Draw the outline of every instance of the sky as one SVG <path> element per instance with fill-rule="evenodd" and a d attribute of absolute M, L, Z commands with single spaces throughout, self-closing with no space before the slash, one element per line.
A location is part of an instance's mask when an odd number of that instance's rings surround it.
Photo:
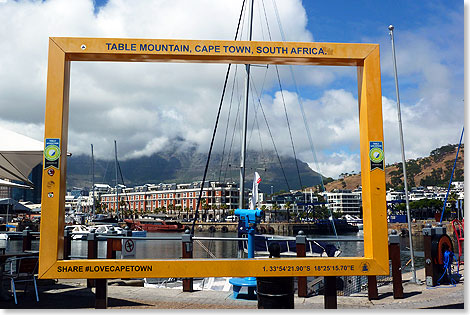
<path fill-rule="evenodd" d="M 388 26 L 393 23 L 406 159 L 426 156 L 436 147 L 458 143 L 464 121 L 464 3 L 460 1 L 337 1 L 255 0 L 253 23 L 253 40 L 356 43 L 378 43 L 380 47 L 385 163 L 389 164 L 401 161 L 392 52 Z M 47 68 L 48 38 L 56 36 L 73 37 L 89 37 L 234 40 L 243 0 L 154 1 L 142 0 L 75 0 L 18 1 L 0 0 L 0 52 L 0 125 L 43 142 Z M 128 63 L 72 62 L 71 70 L 70 105 L 68 151 L 74 154 L 90 154 L 90 144 L 94 145 L 95 158 L 113 159 L 114 139 L 118 144 L 118 157 L 122 160 L 150 155 L 162 151 L 197 147 L 200 152 L 207 152 L 215 122 L 227 64 Z M 279 80 L 275 66 L 252 66 L 252 82 L 248 119 L 248 150 L 273 151 L 270 130 L 280 155 L 293 156 L 292 141 L 296 156 L 324 175 L 337 178 L 341 173 L 360 172 L 357 85 L 356 69 L 352 67 L 278 66 Z M 232 143 L 232 154 L 239 154 L 241 133 L 240 124 L 244 82 L 244 65 L 233 66 L 224 100 L 215 146 L 217 152 L 227 152 Z M 248 18 L 244 12 L 238 40 L 247 40 Z M 314 149 L 310 147 L 299 103 L 303 106 Z M 290 140 L 285 112 L 287 112 L 292 136 Z M 270 129 L 266 125 L 259 103 L 263 109 Z"/>

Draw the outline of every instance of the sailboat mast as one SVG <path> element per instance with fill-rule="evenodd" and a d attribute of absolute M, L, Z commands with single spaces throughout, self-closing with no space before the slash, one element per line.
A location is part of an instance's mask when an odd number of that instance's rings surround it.
<path fill-rule="evenodd" d="M 243 131 L 241 152 L 240 167 L 240 187 L 239 206 L 240 210 L 244 208 L 244 193 L 245 171 L 245 166 L 246 148 L 247 126 L 249 94 L 250 72 L 250 64 L 246 64 L 245 69 L 246 69 L 245 88 L 245 103 L 243 117 Z M 254 0 L 252 0 L 249 8 L 250 12 L 249 29 L 248 27 L 249 36 L 248 40 L 251 41 L 252 39 L 252 32 L 253 12 L 253 8 Z"/>
<path fill-rule="evenodd" d="M 115 185 L 116 193 L 116 211 L 117 217 L 119 220 L 119 202 L 118 183 L 118 169 L 117 150 L 117 145 L 116 140 L 114 140 L 115 154 L 115 175 L 116 187 Z"/>
<path fill-rule="evenodd" d="M 395 50 L 394 39 L 394 26 L 390 25 L 388 28 L 391 39 L 393 63 L 394 67 L 395 82 L 397 103 L 397 110 L 399 130 L 400 141 L 401 147 L 402 163 L 404 184 L 405 196 L 407 215 L 408 227 L 409 241 L 409 245 L 411 256 L 411 261 L 412 283 L 418 283 L 415 266 L 414 259 L 413 240 L 412 233 L 411 216 L 410 211 L 408 190 L 407 181 L 406 163 L 403 134 L 401 114 L 398 81 L 397 71 Z"/>
<path fill-rule="evenodd" d="M 92 215 L 94 218 L 95 214 L 95 198 L 94 181 L 94 161 L 93 148 L 93 144 L 91 144 L 91 153 L 92 171 Z"/>

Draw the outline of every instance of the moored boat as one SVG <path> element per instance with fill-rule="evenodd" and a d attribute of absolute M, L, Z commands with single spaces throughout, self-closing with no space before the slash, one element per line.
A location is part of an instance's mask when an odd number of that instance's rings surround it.
<path fill-rule="evenodd" d="M 269 235 L 255 234 L 255 257 L 268 256 L 270 255 L 268 248 L 270 243 L 278 243 L 280 247 L 280 253 L 281 257 L 297 257 L 296 246 L 296 242 L 295 237 Z M 331 244 L 324 242 L 311 241 L 307 240 L 306 245 L 306 257 L 337 257 L 341 255 L 342 251 L 335 246 Z M 239 241 L 239 248 L 248 254 L 248 241 Z M 241 234 L 240 237 L 247 237 L 247 234 Z"/>
<path fill-rule="evenodd" d="M 126 233 L 127 232 L 123 229 L 121 227 L 109 224 L 100 224 L 94 226 L 95 230 L 95 233 L 100 234 L 104 234 L 108 235 L 110 234 L 123 235 L 123 237 Z M 135 237 L 146 237 L 147 232 L 145 230 L 139 229 L 137 226 L 135 229 L 131 229 L 132 231 L 132 236 Z"/>
<path fill-rule="evenodd" d="M 148 232 L 183 232 L 187 227 L 177 221 L 166 221 L 158 219 L 125 219 L 124 221 L 129 228 L 134 229 L 141 229 Z"/>
<path fill-rule="evenodd" d="M 353 225 L 349 223 L 344 219 L 333 219 L 335 220 L 329 219 L 324 219 L 316 220 L 312 223 L 307 226 L 293 226 L 293 232 L 295 236 L 301 229 L 307 234 L 319 234 L 326 235 L 333 234 L 331 235 L 337 234 L 341 234 L 356 233 L 359 231 L 359 227 L 357 225 Z"/>
<path fill-rule="evenodd" d="M 359 230 L 362 230 L 363 228 L 363 220 L 360 218 L 359 217 L 347 214 L 343 216 L 342 219 L 345 219 L 347 223 L 353 225 L 353 226 L 357 226 Z"/>
<path fill-rule="evenodd" d="M 72 239 L 75 240 L 85 240 L 87 239 L 87 235 L 90 233 L 90 229 L 85 225 L 67 225 L 66 228 L 67 229 L 72 232 Z"/>
<path fill-rule="evenodd" d="M 93 228 L 95 234 L 100 236 L 113 235 L 117 235 L 122 236 L 126 235 L 126 231 L 120 227 L 109 224 L 102 224 L 98 225 L 94 225 L 90 226 L 82 225 L 72 225 L 65 227 L 71 231 L 73 240 L 86 240 L 88 235 Z M 132 237 L 146 237 L 146 231 L 137 228 L 132 230 Z"/>

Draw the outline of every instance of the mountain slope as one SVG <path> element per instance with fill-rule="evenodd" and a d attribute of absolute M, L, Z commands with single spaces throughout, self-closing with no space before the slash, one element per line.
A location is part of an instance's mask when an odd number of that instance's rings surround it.
<path fill-rule="evenodd" d="M 406 163 L 408 184 L 409 188 L 416 186 L 447 186 L 449 182 L 457 150 L 458 145 L 447 145 L 431 151 L 430 156 L 416 159 L 409 159 Z M 387 188 L 403 189 L 403 180 L 402 163 L 396 163 L 385 167 Z M 347 174 L 344 178 L 331 182 L 325 185 L 326 190 L 330 191 L 334 189 L 355 189 L 361 185 L 361 175 L 351 175 Z M 459 154 L 453 179 L 453 181 L 464 181 L 464 145 L 462 145 Z"/>
<path fill-rule="evenodd" d="M 119 162 L 122 172 L 125 185 L 129 187 L 150 183 L 186 183 L 202 180 L 207 157 L 206 154 L 199 153 L 193 148 L 184 152 L 170 151 L 153 155 L 149 157 L 143 157 Z M 274 153 L 262 155 L 256 152 L 248 152 L 246 164 L 246 187 L 250 188 L 255 170 L 259 173 L 262 179 L 260 186 L 260 191 L 270 194 L 272 185 L 274 191 L 293 189 L 300 189 L 300 184 L 294 159 L 290 157 L 281 157 L 287 184 L 277 158 Z M 70 156 L 67 161 L 67 188 L 78 187 L 91 187 L 91 157 L 86 155 Z M 207 176 L 207 180 L 214 180 L 239 182 L 239 170 L 240 160 L 238 154 L 228 162 L 226 156 L 222 162 L 222 154 L 212 154 Z M 115 184 L 115 161 L 95 160 L 95 183 L 102 183 Z M 320 175 L 309 168 L 307 164 L 298 160 L 299 169 L 302 186 L 313 186 L 320 183 Z"/>

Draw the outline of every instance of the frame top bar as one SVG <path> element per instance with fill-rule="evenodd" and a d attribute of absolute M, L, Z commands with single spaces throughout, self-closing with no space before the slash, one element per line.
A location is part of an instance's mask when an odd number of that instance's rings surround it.
<path fill-rule="evenodd" d="M 353 66 L 362 65 L 364 59 L 373 51 L 378 48 L 378 44 L 358 44 L 302 42 L 280 42 L 246 41 L 196 40 L 152 39 L 110 38 L 50 37 L 50 39 L 66 54 L 69 61 L 128 61 L 141 62 L 148 61 L 206 63 L 232 63 L 289 64 L 343 66 Z"/>

